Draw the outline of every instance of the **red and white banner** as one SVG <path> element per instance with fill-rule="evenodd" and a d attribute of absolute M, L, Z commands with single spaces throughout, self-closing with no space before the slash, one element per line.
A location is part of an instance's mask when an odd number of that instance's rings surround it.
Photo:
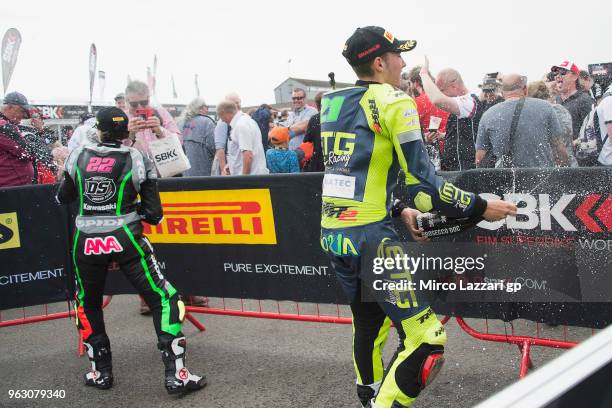
<path fill-rule="evenodd" d="M 178 97 L 175 84 L 174 76 L 172 74 L 171 78 L 172 90 L 173 94 L 173 98 L 176 99 Z"/>
<path fill-rule="evenodd" d="M 100 101 L 103 101 L 104 99 L 105 83 L 105 71 L 100 70 L 98 71 L 99 89 L 99 93 Z"/>
<path fill-rule="evenodd" d="M 1 50 L 2 68 L 2 73 L 4 93 L 6 93 L 13 72 L 16 64 L 19 50 L 22 40 L 20 33 L 16 28 L 9 28 L 3 37 Z"/>
<path fill-rule="evenodd" d="M 96 69 L 97 61 L 97 51 L 96 47 L 93 42 L 90 47 L 89 64 L 90 91 L 89 105 L 91 106 L 92 99 L 93 95 L 93 90 L 94 86 Z"/>
<path fill-rule="evenodd" d="M 151 67 L 147 66 L 146 70 L 147 74 L 146 73 L 147 79 L 147 85 L 149 89 L 150 94 L 152 95 L 153 82 L 153 78 L 151 70 Z"/>
<path fill-rule="evenodd" d="M 154 58 L 152 74 L 151 81 L 150 90 L 152 95 L 156 96 L 156 84 L 157 64 L 157 55 L 155 55 Z"/>

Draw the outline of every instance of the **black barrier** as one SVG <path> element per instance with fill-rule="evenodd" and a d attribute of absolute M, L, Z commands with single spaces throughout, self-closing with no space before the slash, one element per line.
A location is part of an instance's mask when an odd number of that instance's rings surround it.
<path fill-rule="evenodd" d="M 223 177 L 167 179 L 161 181 L 160 186 L 165 216 L 159 227 L 150 228 L 147 235 L 155 247 L 162 271 L 183 293 L 205 294 L 209 296 L 262 299 L 289 300 L 325 303 L 340 303 L 344 301 L 327 260 L 319 245 L 321 195 L 321 174 L 303 174 L 298 176 L 276 175 L 261 177 Z M 133 289 L 119 273 L 114 273 L 107 287 L 110 293 L 132 293 Z"/>
<path fill-rule="evenodd" d="M 533 270 L 531 278 L 525 277 L 523 283 L 535 288 L 578 286 L 585 296 L 582 302 L 546 302 L 538 301 L 507 303 L 466 303 L 434 302 L 434 309 L 441 314 L 451 314 L 464 317 L 485 317 L 509 320 L 520 318 L 549 323 L 599 327 L 612 323 L 612 310 L 610 305 L 611 287 L 608 283 L 612 262 L 612 168 L 558 168 L 554 169 L 526 169 L 506 170 L 486 169 L 446 174 L 459 187 L 482 194 L 486 198 L 502 198 L 516 203 L 519 208 L 517 218 L 495 223 L 482 222 L 475 228 L 450 237 L 434 238 L 433 242 L 450 240 L 457 242 L 470 242 L 495 248 L 511 245 L 522 245 L 526 254 L 516 261 L 530 264 Z M 538 254 L 566 248 L 574 254 L 573 261 L 581 271 L 578 282 L 573 281 L 577 274 L 558 275 L 552 259 L 547 256 L 547 264 L 538 259 Z M 395 224 L 404 239 L 409 239 L 407 232 L 400 223 Z M 406 190 L 400 188 L 395 192 L 399 197 L 406 198 Z"/>
<path fill-rule="evenodd" d="M 67 207 L 56 205 L 53 197 L 54 186 L 48 185 L 34 186 L 0 189 L 0 310 L 4 309 L 48 303 L 67 299 L 72 290 L 72 278 L 70 278 L 70 263 L 69 238 L 72 228 L 69 224 L 69 212 Z"/>
<path fill-rule="evenodd" d="M 344 299 L 319 244 L 321 174 L 301 174 L 237 177 L 176 178 L 161 180 L 160 185 L 165 217 L 159 227 L 148 227 L 148 235 L 155 247 L 161 269 L 182 293 L 206 294 L 210 296 L 287 300 L 324 303 L 345 303 Z M 480 170 L 446 174 L 458 185 L 468 190 L 493 194 L 518 202 L 520 215 L 503 223 L 482 223 L 471 231 L 450 238 L 454 241 L 475 243 L 493 248 L 505 245 L 522 245 L 530 259 L 537 259 L 538 251 L 570 245 L 576 248 L 576 258 L 593 278 L 580 280 L 581 291 L 596 293 L 610 290 L 599 285 L 601 274 L 609 273 L 612 223 L 612 169 L 592 169 L 558 169 Z M 58 267 L 68 268 L 68 234 L 65 226 L 66 210 L 51 203 L 49 189 L 24 188 L 0 190 L 0 213 L 17 212 L 20 219 L 37 219 L 35 223 L 19 223 L 24 235 L 55 239 L 53 246 L 32 240 L 24 241 L 18 252 L 0 249 L 0 265 L 20 265 L 24 272 L 41 270 L 40 260 L 64 259 Z M 611 322 L 609 302 L 581 303 L 524 302 L 520 303 L 444 303 L 434 305 L 439 313 L 510 320 L 517 318 L 590 326 L 602 326 Z M 28 301 L 13 296 L 14 283 L 0 284 L 2 308 L 58 300 L 41 291 L 29 281 L 21 293 L 27 293 Z M 133 293 L 132 289 L 118 272 L 110 271 L 106 293 Z M 533 278 L 525 284 L 536 286 L 546 284 L 555 286 L 554 273 L 544 278 L 543 270 L 554 271 L 542 263 L 533 265 Z M 32 202 L 40 203 L 40 207 L 30 208 Z M 45 199 L 35 198 L 44 190 Z"/>

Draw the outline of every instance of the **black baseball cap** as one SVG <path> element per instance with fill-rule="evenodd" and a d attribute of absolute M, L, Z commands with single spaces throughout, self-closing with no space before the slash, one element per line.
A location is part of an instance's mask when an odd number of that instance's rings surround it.
<path fill-rule="evenodd" d="M 108 107 L 100 110 L 96 116 L 96 128 L 102 131 L 109 132 L 116 134 L 128 133 L 128 118 L 124 111 L 115 107 Z"/>
<path fill-rule="evenodd" d="M 89 112 L 85 112 L 79 116 L 80 123 L 83 123 L 89 119 L 94 118 L 95 116 L 95 115 Z"/>
<path fill-rule="evenodd" d="M 31 116 L 32 106 L 28 102 L 27 98 L 22 94 L 18 92 L 13 92 L 6 94 L 4 98 L 3 103 L 7 105 L 16 105 L 22 107 L 26 113 L 26 115 L 28 118 Z"/>
<path fill-rule="evenodd" d="M 387 52 L 392 52 L 399 53 L 409 51 L 415 48 L 417 44 L 415 40 L 398 40 L 392 34 L 381 27 L 375 26 L 366 26 L 368 27 L 358 28 L 356 30 L 346 42 L 342 54 L 346 58 L 350 65 L 357 65 L 371 61 L 376 57 L 382 55 Z"/>

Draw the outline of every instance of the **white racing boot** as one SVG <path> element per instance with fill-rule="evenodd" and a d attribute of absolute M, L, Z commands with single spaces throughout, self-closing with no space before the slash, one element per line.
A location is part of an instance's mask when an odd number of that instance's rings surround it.
<path fill-rule="evenodd" d="M 84 375 L 85 383 L 88 386 L 93 386 L 100 389 L 107 389 L 111 388 L 113 384 L 112 363 L 112 356 L 110 346 L 110 342 L 108 338 L 105 334 L 93 336 L 83 343 L 86 348 L 89 359 L 92 367 L 91 371 Z"/>
<path fill-rule="evenodd" d="M 169 394 L 177 394 L 202 389 L 206 384 L 206 377 L 192 374 L 185 366 L 185 359 L 186 341 L 185 337 L 174 337 L 167 335 L 162 335 L 159 339 L 158 348 L 160 349 L 165 367 L 165 385 L 166 389 Z"/>

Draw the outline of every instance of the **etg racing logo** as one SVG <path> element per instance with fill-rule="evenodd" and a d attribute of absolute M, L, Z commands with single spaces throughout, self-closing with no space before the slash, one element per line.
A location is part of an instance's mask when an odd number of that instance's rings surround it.
<path fill-rule="evenodd" d="M 552 220 L 565 231 L 571 231 L 586 230 L 593 233 L 612 232 L 612 195 L 593 193 L 582 197 L 575 194 L 564 194 L 555 200 L 548 194 L 542 194 L 534 195 L 522 193 L 510 193 L 503 196 L 504 201 L 516 203 L 518 208 L 516 217 L 509 217 L 505 220 L 494 222 L 484 221 L 478 224 L 479 227 L 490 230 L 497 230 L 505 224 L 508 229 L 535 229 L 539 226 L 540 230 L 553 230 Z M 494 194 L 485 193 L 480 196 L 485 199 L 500 199 L 500 197 Z"/>
<path fill-rule="evenodd" d="M 164 192 L 160 193 L 164 214 L 164 220 L 159 225 L 155 226 L 144 224 L 145 232 L 152 243 L 187 243 L 198 244 L 202 243 L 223 244 L 277 244 L 270 193 L 268 189 L 244 189 L 242 190 L 218 190 L 196 191 Z"/>
<path fill-rule="evenodd" d="M 85 180 L 85 194 L 92 202 L 97 203 L 102 203 L 107 201 L 114 197 L 116 192 L 116 188 L 115 184 L 113 180 L 105 177 L 95 176 L 96 177 L 91 177 Z"/>
<path fill-rule="evenodd" d="M 354 150 L 356 134 L 352 133 L 324 131 L 321 134 L 322 144 L 325 166 L 333 166 L 337 164 L 341 164 L 345 167 L 347 167 Z"/>

